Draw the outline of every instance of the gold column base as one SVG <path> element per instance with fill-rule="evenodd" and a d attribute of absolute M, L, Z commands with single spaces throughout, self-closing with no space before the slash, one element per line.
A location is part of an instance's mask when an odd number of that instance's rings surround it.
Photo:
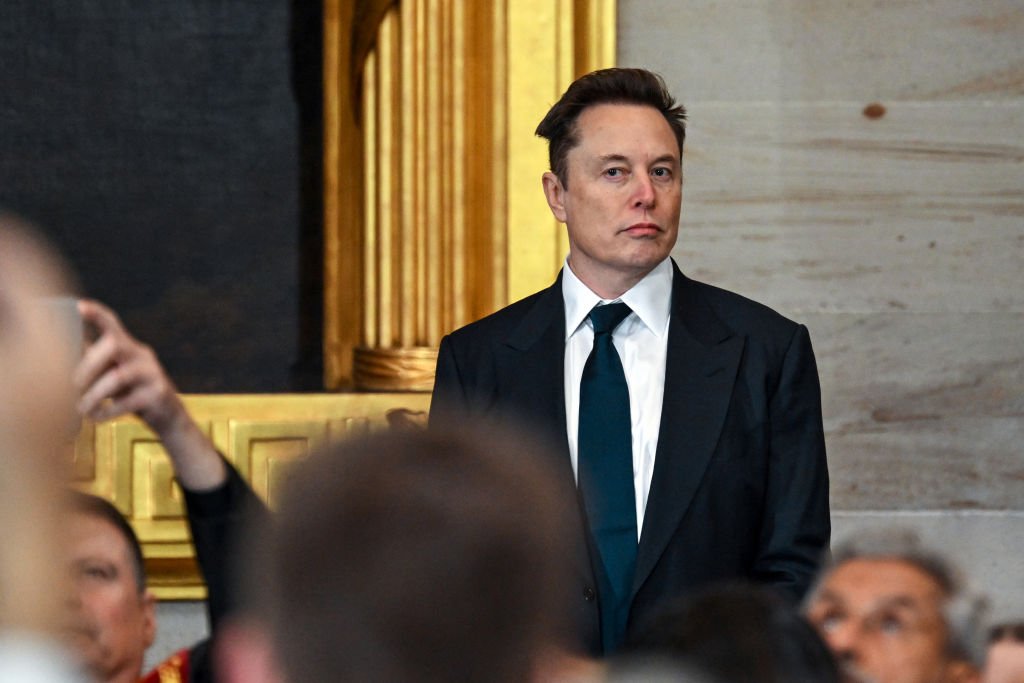
<path fill-rule="evenodd" d="M 354 354 L 353 374 L 356 389 L 362 391 L 401 392 L 432 392 L 438 352 L 436 348 L 426 347 L 398 348 L 394 349 L 357 347 Z"/>

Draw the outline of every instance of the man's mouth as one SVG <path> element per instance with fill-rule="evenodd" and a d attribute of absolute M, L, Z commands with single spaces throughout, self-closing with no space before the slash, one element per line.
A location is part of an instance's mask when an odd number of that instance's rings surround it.
<path fill-rule="evenodd" d="M 64 624 L 62 630 L 64 637 L 68 640 L 73 642 L 84 641 L 92 641 L 96 640 L 98 632 L 96 628 L 85 622 L 76 620 Z"/>
<path fill-rule="evenodd" d="M 633 237 L 648 237 L 656 235 L 662 231 L 659 226 L 653 223 L 644 222 L 635 224 L 628 227 L 622 231 Z"/>

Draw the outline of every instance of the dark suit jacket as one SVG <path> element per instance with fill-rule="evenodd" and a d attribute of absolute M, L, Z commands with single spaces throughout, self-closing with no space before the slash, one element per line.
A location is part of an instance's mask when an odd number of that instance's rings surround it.
<path fill-rule="evenodd" d="M 727 291 L 686 278 L 675 265 L 663 408 L 652 483 L 639 543 L 629 627 L 633 634 L 666 600 L 717 579 L 749 579 L 776 586 L 798 599 L 808 588 L 830 539 L 828 483 L 817 371 L 807 329 L 764 306 Z M 522 420 L 554 445 L 559 475 L 575 488 L 566 435 L 563 367 L 565 342 L 564 304 L 559 277 L 555 285 L 450 334 L 441 342 L 431 412 L 431 426 L 455 426 L 472 417 Z M 581 584 L 576 598 L 580 637 L 587 650 L 599 652 L 600 642 L 593 570 L 582 542 L 577 551 Z"/>

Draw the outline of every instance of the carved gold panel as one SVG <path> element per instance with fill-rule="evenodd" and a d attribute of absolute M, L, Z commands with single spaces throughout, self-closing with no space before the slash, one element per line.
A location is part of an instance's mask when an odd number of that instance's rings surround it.
<path fill-rule="evenodd" d="M 137 420 L 124 420 L 110 423 L 113 442 L 115 491 L 129 501 L 127 505 L 118 505 L 130 518 L 138 534 L 149 542 L 189 544 L 190 540 L 186 525 L 183 520 L 185 512 L 182 491 L 175 481 L 171 463 L 157 437 L 147 427 Z M 199 421 L 200 428 L 208 437 L 211 433 L 210 421 Z"/>
<path fill-rule="evenodd" d="M 277 498 L 275 494 L 279 491 L 289 465 L 307 456 L 312 452 L 320 448 L 328 441 L 329 423 L 324 421 L 292 421 L 264 422 L 248 420 L 229 420 L 230 457 L 243 477 L 249 481 L 256 493 L 273 507 Z"/>
<path fill-rule="evenodd" d="M 335 439 L 386 427 L 390 421 L 425 423 L 430 396 L 423 393 L 350 393 L 346 394 L 185 396 L 185 404 L 204 432 L 256 491 L 272 508 L 291 465 Z M 102 424 L 84 423 L 72 456 L 74 482 L 80 489 L 108 498 L 127 516 L 143 546 L 150 586 L 160 599 L 202 599 L 206 593 L 197 571 L 185 514 L 182 491 L 176 483 L 170 461 L 155 435 L 136 417 L 125 417 Z"/>

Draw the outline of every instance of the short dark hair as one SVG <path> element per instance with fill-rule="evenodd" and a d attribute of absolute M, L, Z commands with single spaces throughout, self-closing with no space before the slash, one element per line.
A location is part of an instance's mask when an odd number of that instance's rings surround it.
<path fill-rule="evenodd" d="M 119 532 L 128 544 L 132 566 L 137 588 L 140 595 L 146 591 L 146 575 L 143 555 L 139 539 L 131 526 L 119 510 L 110 502 L 98 496 L 77 491 L 70 491 L 69 505 L 71 512 L 95 516 L 109 523 Z"/>
<path fill-rule="evenodd" d="M 549 167 L 557 175 L 563 186 L 568 187 L 567 156 L 569 151 L 579 143 L 576 123 L 582 112 L 589 107 L 601 104 L 628 104 L 650 106 L 659 111 L 668 123 L 676 138 L 681 157 L 685 138 L 686 109 L 674 100 L 661 76 L 648 70 L 635 68 L 610 68 L 592 72 L 581 77 L 572 83 L 556 104 L 549 110 L 537 128 L 535 134 L 549 141 Z"/>
<path fill-rule="evenodd" d="M 569 507 L 555 492 L 556 483 L 520 435 L 507 439 L 492 431 L 486 439 L 464 426 L 461 433 L 420 430 L 392 430 L 343 441 L 295 466 L 286 485 L 276 517 L 264 531 L 268 536 L 252 539 L 248 609 L 267 623 L 287 679 L 351 681 L 398 680 L 415 682 L 528 680 L 541 650 L 565 633 L 561 618 L 570 605 L 566 551 Z"/>

